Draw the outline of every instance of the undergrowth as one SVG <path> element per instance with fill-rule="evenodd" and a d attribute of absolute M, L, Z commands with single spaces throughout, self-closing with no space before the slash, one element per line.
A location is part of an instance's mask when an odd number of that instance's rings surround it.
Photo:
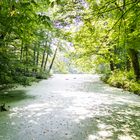
<path fill-rule="evenodd" d="M 116 71 L 108 73 L 107 73 L 101 77 L 101 81 L 102 80 L 112 86 L 119 88 L 123 88 L 123 89 L 128 91 L 133 92 L 136 94 L 139 94 L 140 96 L 140 81 L 136 81 L 135 79 L 136 79 L 133 72 L 132 71 L 126 72 L 128 71 L 117 71 L 116 69 Z"/>

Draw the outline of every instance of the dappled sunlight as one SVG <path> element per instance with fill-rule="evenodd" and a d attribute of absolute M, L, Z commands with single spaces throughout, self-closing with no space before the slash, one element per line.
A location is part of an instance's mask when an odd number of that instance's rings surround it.
<path fill-rule="evenodd" d="M 112 139 L 117 140 L 115 139 L 120 140 L 134 140 L 136 138 L 132 133 L 131 136 L 128 132 L 130 131 L 126 129 L 122 130 L 124 131 L 124 135 L 120 134 L 122 133 L 117 133 L 115 134 L 113 130 L 114 128 L 116 132 L 117 131 L 119 130 L 117 130 L 110 125 L 111 126 L 103 124 L 98 124 L 99 131 L 98 129 L 97 133 L 88 135 L 88 138 L 85 140 L 108 140 Z M 119 131 L 121 130 L 120 128 Z"/>
<path fill-rule="evenodd" d="M 105 130 L 107 131 L 103 130 L 101 131 L 100 132 L 99 130 L 98 135 L 103 138 L 111 137 L 112 135 L 112 133 L 108 130 L 109 131 Z"/>
<path fill-rule="evenodd" d="M 17 108 L 19 107 L 16 107 L 12 109 L 10 114 L 8 115 L 11 117 L 19 115 L 18 116 L 18 117 L 22 117 L 25 113 L 28 114 L 30 114 L 25 117 L 30 118 L 34 115 L 35 116 L 41 116 L 46 114 L 52 111 L 51 107 L 50 109 L 49 107 L 53 104 L 49 105 L 48 103 L 37 103 L 39 104 L 36 103 L 34 104 L 32 104 L 22 108 L 21 107 Z"/>
<path fill-rule="evenodd" d="M 135 140 L 135 139 L 128 135 L 121 135 L 117 138 L 120 140 Z"/>
<path fill-rule="evenodd" d="M 117 140 L 121 140 L 125 139 L 129 140 L 137 139 L 140 133 L 139 126 L 140 122 L 139 118 L 140 114 L 140 100 L 139 96 L 129 94 L 115 88 L 111 88 L 105 84 L 99 81 L 98 76 L 86 75 L 55 75 L 49 80 L 45 80 L 41 81 L 38 85 L 34 85 L 26 89 L 26 94 L 31 97 L 35 96 L 34 98 L 30 98 L 13 104 L 11 102 L 11 108 L 9 112 L 3 112 L 1 113 L 0 118 L 4 123 L 0 127 L 3 138 L 7 139 L 9 136 L 11 140 L 20 139 L 23 137 L 26 139 L 39 139 L 46 140 L 46 138 L 49 140 L 110 140 L 112 139 Z M 14 134 L 16 135 L 12 138 L 10 136 Z M 4 113 L 7 115 L 4 119 Z M 8 135 L 6 137 L 5 133 L 6 131 Z M 1 133 L 0 136 L 1 139 Z"/>
<path fill-rule="evenodd" d="M 101 130 L 107 129 L 111 129 L 113 127 L 110 125 L 108 125 L 100 123 L 99 125 L 98 123 L 98 128 Z"/>
<path fill-rule="evenodd" d="M 89 135 L 87 139 L 88 140 L 97 140 L 99 138 L 97 136 L 93 135 Z"/>

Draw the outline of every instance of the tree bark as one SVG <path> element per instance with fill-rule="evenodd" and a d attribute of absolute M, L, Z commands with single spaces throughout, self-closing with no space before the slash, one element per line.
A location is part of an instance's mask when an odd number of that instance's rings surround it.
<path fill-rule="evenodd" d="M 36 72 L 36 67 L 35 69 L 36 63 L 36 46 L 34 44 L 33 55 L 34 53 L 33 58 L 33 64 L 34 68 L 32 70 L 33 73 L 32 73 L 34 77 L 34 72 Z"/>
<path fill-rule="evenodd" d="M 138 57 L 138 51 L 134 49 L 129 49 L 130 56 L 131 58 L 132 64 L 134 71 L 134 73 L 136 77 L 136 81 L 140 80 L 140 69 Z"/>
<path fill-rule="evenodd" d="M 110 70 L 113 71 L 114 71 L 114 63 L 111 59 L 110 61 Z"/>
<path fill-rule="evenodd" d="M 49 73 L 51 70 L 53 65 L 57 52 L 57 48 L 56 48 L 53 58 L 48 71 Z"/>
<path fill-rule="evenodd" d="M 44 48 L 44 50 L 42 58 L 41 69 L 43 68 L 45 57 L 46 52 L 46 48 Z"/>
<path fill-rule="evenodd" d="M 36 46 L 34 46 L 34 53 L 33 62 L 34 67 L 36 63 Z"/>
<path fill-rule="evenodd" d="M 38 45 L 37 52 L 37 57 L 36 62 L 36 66 L 38 66 L 39 60 L 39 54 L 40 56 L 39 49 L 40 47 Z"/>
<path fill-rule="evenodd" d="M 47 53 L 47 54 L 44 66 L 44 71 L 45 71 L 48 59 L 49 53 Z"/>
<path fill-rule="evenodd" d="M 25 75 L 29 74 L 28 73 L 28 61 L 29 63 L 28 56 L 28 47 L 26 43 L 25 50 L 26 60 L 25 64 L 26 64 L 25 68 L 26 66 Z"/>
<path fill-rule="evenodd" d="M 21 45 L 20 56 L 20 63 L 22 61 L 23 53 L 23 41 Z"/>

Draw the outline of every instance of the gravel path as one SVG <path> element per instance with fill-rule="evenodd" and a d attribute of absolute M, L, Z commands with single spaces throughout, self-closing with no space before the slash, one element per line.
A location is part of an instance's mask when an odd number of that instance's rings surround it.
<path fill-rule="evenodd" d="M 9 103 L 12 107 L 9 112 L 0 112 L 0 140 L 140 140 L 140 97 L 136 95 L 131 94 L 120 89 L 110 87 L 100 81 L 98 75 L 90 75 L 86 74 L 72 75 L 71 74 L 65 75 L 59 74 L 54 76 L 48 80 L 44 80 L 30 87 L 16 89 L 14 92 L 21 92 L 27 96 L 25 99 Z"/>

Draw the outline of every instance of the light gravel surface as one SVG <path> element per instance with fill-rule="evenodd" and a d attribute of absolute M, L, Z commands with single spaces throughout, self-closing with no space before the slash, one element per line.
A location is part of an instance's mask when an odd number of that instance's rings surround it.
<path fill-rule="evenodd" d="M 135 95 L 116 88 L 110 87 L 99 80 L 99 75 L 79 74 L 65 74 L 67 75 L 60 74 L 56 74 L 48 80 L 44 80 L 29 87 L 23 88 L 18 88 L 14 91 L 21 93 L 28 97 L 22 100 L 16 101 L 9 103 L 11 107 L 10 112 L 0 112 L 0 140 L 140 140 L 140 96 Z"/>

